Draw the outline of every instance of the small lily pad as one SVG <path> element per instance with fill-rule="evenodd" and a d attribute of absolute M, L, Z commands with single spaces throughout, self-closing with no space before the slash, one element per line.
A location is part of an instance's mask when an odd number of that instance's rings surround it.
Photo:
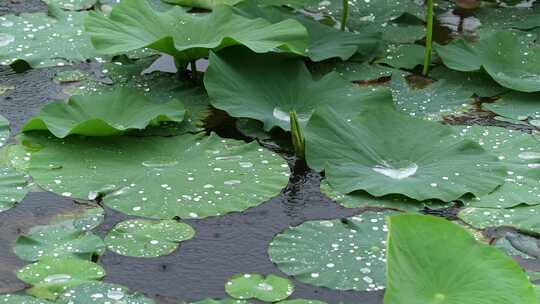
<path fill-rule="evenodd" d="M 185 111 L 183 104 L 179 101 L 172 101 L 160 104 L 152 103 L 150 99 L 139 93 L 128 89 L 120 89 L 111 93 L 89 96 L 72 96 L 67 104 L 63 101 L 56 101 L 48 104 L 35 116 L 28 121 L 22 128 L 23 132 L 38 130 L 48 130 L 59 139 L 75 134 L 90 136 L 106 136 L 117 135 L 129 130 L 141 130 L 152 124 L 168 121 L 180 122 L 184 119 Z"/>
<path fill-rule="evenodd" d="M 10 135 L 9 122 L 7 119 L 0 115 L 0 147 L 2 147 L 6 143 L 9 138 Z"/>
<path fill-rule="evenodd" d="M 154 304 L 155 301 L 138 293 L 130 293 L 128 288 L 120 285 L 100 282 L 93 282 L 89 283 L 85 283 L 66 290 L 59 298 L 56 302 L 62 304 L 123 304 L 127 303 L 132 304 Z"/>
<path fill-rule="evenodd" d="M 29 190 L 27 180 L 25 176 L 13 169 L 9 167 L 0 166 L 0 212 L 5 211 L 15 206 L 15 204 L 23 200 Z"/>
<path fill-rule="evenodd" d="M 504 117 L 517 120 L 536 119 L 540 119 L 540 93 L 531 94 L 531 93 L 512 92 L 503 95 L 493 103 L 483 103 L 482 107 Z"/>
<path fill-rule="evenodd" d="M 294 291 L 294 286 L 292 282 L 285 278 L 271 274 L 265 277 L 258 274 L 237 274 L 229 279 L 225 286 L 225 290 L 231 297 L 239 299 L 256 299 L 267 302 L 275 302 L 288 298 Z"/>
<path fill-rule="evenodd" d="M 0 303 L 9 304 L 51 304 L 53 303 L 46 300 L 42 299 L 41 299 L 26 295 L 10 294 L 3 294 L 1 295 L 0 296 Z"/>
<path fill-rule="evenodd" d="M 459 216 L 463 221 L 479 229 L 504 226 L 513 227 L 521 231 L 537 234 L 540 234 L 540 205 L 535 206 L 520 206 L 508 209 L 481 208 L 469 207 L 460 211 Z"/>
<path fill-rule="evenodd" d="M 306 161 L 312 169 L 325 172 L 328 182 L 335 190 L 345 194 L 362 189 L 375 197 L 391 194 L 401 194 L 416 200 L 438 199 L 447 203 L 469 193 L 479 196 L 488 194 L 504 183 L 505 169 L 494 156 L 490 155 L 478 144 L 472 141 L 457 138 L 451 127 L 428 121 L 416 119 L 389 108 L 380 108 L 366 111 L 362 114 L 347 121 L 330 108 L 318 110 L 312 117 L 305 131 L 306 143 Z"/>
<path fill-rule="evenodd" d="M 181 242 L 188 240 L 194 237 L 195 231 L 190 225 L 172 220 L 155 221 L 149 220 L 127 220 L 116 225 L 107 235 L 105 239 L 108 249 L 118 254 L 126 256 L 143 257 L 155 257 L 167 255 L 175 251 Z"/>
<path fill-rule="evenodd" d="M 55 299 L 68 288 L 82 284 L 91 281 L 101 279 L 105 274 L 105 270 L 100 266 L 92 262 L 76 258 L 64 257 L 59 258 L 47 258 L 26 266 L 17 272 L 17 278 L 33 286 L 28 292 L 30 294 L 40 298 L 51 299 Z"/>
<path fill-rule="evenodd" d="M 438 217 L 408 214 L 390 217 L 388 245 L 388 286 L 385 292 L 384 300 L 385 304 L 442 303 L 457 304 L 500 303 L 528 304 L 536 303 L 538 299 L 532 286 L 524 272 L 517 263 L 498 249 L 478 242 L 465 230 L 457 225 Z"/>
<path fill-rule="evenodd" d="M 385 223 L 385 216 L 398 213 L 394 211 L 374 212 L 367 211 L 357 216 L 343 219 L 316 221 L 309 221 L 295 227 L 290 227 L 275 237 L 269 246 L 268 252 L 271 259 L 282 271 L 300 281 L 309 284 L 339 290 L 353 290 L 362 291 L 383 290 L 385 283 L 386 251 L 385 247 L 387 234 L 387 227 Z"/>

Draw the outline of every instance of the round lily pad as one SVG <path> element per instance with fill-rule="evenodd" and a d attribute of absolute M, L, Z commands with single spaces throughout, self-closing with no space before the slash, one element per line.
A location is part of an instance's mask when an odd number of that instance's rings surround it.
<path fill-rule="evenodd" d="M 130 293 L 129 289 L 121 285 L 99 282 L 92 282 L 83 284 L 70 288 L 63 293 L 56 302 L 62 304 L 143 304 L 154 304 L 154 301 L 138 293 Z"/>
<path fill-rule="evenodd" d="M 0 115 L 0 147 L 2 147 L 7 141 L 9 137 L 10 133 L 9 125 L 9 121 L 4 117 Z"/>
<path fill-rule="evenodd" d="M 398 213 L 393 211 L 372 212 L 368 211 L 353 217 L 333 220 L 313 221 L 306 222 L 296 227 L 292 227 L 277 235 L 270 244 L 268 251 L 271 259 L 282 271 L 300 281 L 308 284 L 340 290 L 347 290 L 368 291 L 384 289 L 386 278 L 385 274 L 386 260 L 386 246 L 387 228 L 384 217 Z"/>
<path fill-rule="evenodd" d="M 237 274 L 229 279 L 225 286 L 225 290 L 231 297 L 239 299 L 256 299 L 267 302 L 275 302 L 288 298 L 294 291 L 294 286 L 291 281 L 285 278 L 271 274 L 265 277 L 258 274 Z"/>
<path fill-rule="evenodd" d="M 53 303 L 46 300 L 42 299 L 41 299 L 26 295 L 10 294 L 3 294 L 1 295 L 0 296 L 0 303 L 7 304 L 51 304 Z"/>
<path fill-rule="evenodd" d="M 79 285 L 91 281 L 100 279 L 105 275 L 105 271 L 102 267 L 95 263 L 77 258 L 67 257 L 59 258 L 45 258 L 34 263 L 24 267 L 18 271 L 17 276 L 19 279 L 33 286 L 27 293 L 41 298 L 54 299 L 67 288 Z"/>
<path fill-rule="evenodd" d="M 127 220 L 116 225 L 107 235 L 105 239 L 108 249 L 120 255 L 140 257 L 156 257 L 170 254 L 178 247 L 180 242 L 191 239 L 195 236 L 195 231 L 190 225 L 172 220 L 152 221 L 154 220 Z"/>
<path fill-rule="evenodd" d="M 460 211 L 459 218 L 465 222 L 477 228 L 482 229 L 490 227 L 496 227 L 505 226 L 514 227 L 522 231 L 536 234 L 540 234 L 540 205 L 535 206 L 521 206 L 508 209 L 478 208 L 472 207 L 466 208 Z"/>
<path fill-rule="evenodd" d="M 23 199 L 29 191 L 28 187 L 28 183 L 24 175 L 20 173 L 9 167 L 4 167 L 0 165 L 0 212 L 5 211 L 15 206 L 15 204 L 23 200 Z"/>
<path fill-rule="evenodd" d="M 287 185 L 290 172 L 286 161 L 276 154 L 262 148 L 255 142 L 248 144 L 235 140 L 223 139 L 213 134 L 209 136 L 187 134 L 180 136 L 167 138 L 159 137 L 69 138 L 63 141 L 43 139 L 37 135 L 33 137 L 27 136 L 28 140 L 39 140 L 46 147 L 33 155 L 29 171 L 35 182 L 47 190 L 69 197 L 84 199 L 93 199 L 101 197 L 106 205 L 112 208 L 131 215 L 161 219 L 184 218 L 200 218 L 219 215 L 235 211 L 241 211 L 258 205 L 277 195 Z"/>

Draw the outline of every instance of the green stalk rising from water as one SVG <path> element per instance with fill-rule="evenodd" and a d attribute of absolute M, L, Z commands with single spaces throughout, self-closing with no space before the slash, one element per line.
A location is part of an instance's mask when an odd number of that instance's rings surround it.
<path fill-rule="evenodd" d="M 341 21 L 341 30 L 344 31 L 346 27 L 347 22 L 349 13 L 349 4 L 348 0 L 343 0 L 342 16 Z"/>
<path fill-rule="evenodd" d="M 290 118 L 292 141 L 296 156 L 301 159 L 305 159 L 305 140 L 298 122 L 297 115 L 295 111 L 291 111 L 289 112 Z"/>
<path fill-rule="evenodd" d="M 423 75 L 426 76 L 428 75 L 431 61 L 432 54 L 433 34 L 433 0 L 426 0 L 427 10 L 426 18 L 427 26 L 426 41 L 424 61 L 423 71 Z"/>

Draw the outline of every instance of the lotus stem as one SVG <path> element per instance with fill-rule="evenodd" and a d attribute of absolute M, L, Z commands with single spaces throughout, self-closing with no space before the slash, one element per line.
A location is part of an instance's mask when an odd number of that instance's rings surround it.
<path fill-rule="evenodd" d="M 424 61 L 423 71 L 423 75 L 426 76 L 428 75 L 432 56 L 433 33 L 433 0 L 426 0 L 427 8 L 426 18 L 427 26 L 426 41 Z"/>
<path fill-rule="evenodd" d="M 349 1 L 347 0 L 343 0 L 342 11 L 341 26 L 341 30 L 344 31 L 345 31 L 346 26 L 348 18 L 349 12 Z"/>
<path fill-rule="evenodd" d="M 198 78 L 198 73 L 196 64 L 196 60 L 192 60 L 191 62 L 190 60 L 190 65 L 192 74 L 192 78 L 194 82 L 197 82 Z"/>
<path fill-rule="evenodd" d="M 305 159 L 305 140 L 300 127 L 298 121 L 297 115 L 295 111 L 291 111 L 289 112 L 290 118 L 291 131 L 292 141 L 293 145 L 296 156 L 301 159 Z"/>

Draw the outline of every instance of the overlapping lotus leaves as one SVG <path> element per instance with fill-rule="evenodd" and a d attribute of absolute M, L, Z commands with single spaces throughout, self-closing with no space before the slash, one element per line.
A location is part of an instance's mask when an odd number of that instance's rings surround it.
<path fill-rule="evenodd" d="M 0 212 L 5 211 L 15 206 L 15 204 L 23 200 L 28 192 L 28 183 L 24 175 L 18 172 L 14 169 L 9 167 L 5 167 L 0 165 Z"/>
<path fill-rule="evenodd" d="M 211 9 L 219 5 L 234 5 L 242 1 L 243 0 L 163 0 L 168 3 L 181 5 L 184 6 L 202 8 L 207 9 Z"/>
<path fill-rule="evenodd" d="M 529 134 L 497 127 L 467 126 L 469 127 L 454 127 L 459 133 L 459 137 L 473 140 L 477 142 L 489 152 L 498 157 L 501 162 L 507 167 L 505 183 L 494 191 L 484 195 L 477 195 L 476 198 L 465 199 L 466 204 L 479 207 L 506 208 L 522 204 L 535 205 L 540 203 L 540 142 L 533 136 Z"/>
<path fill-rule="evenodd" d="M 246 49 L 230 49 L 210 56 L 210 65 L 205 75 L 205 86 L 211 99 L 210 103 L 215 107 L 223 110 L 233 117 L 245 117 L 259 120 L 264 123 L 264 127 L 267 131 L 275 127 L 279 127 L 284 130 L 290 130 L 290 124 L 289 111 L 296 111 L 300 125 L 304 127 L 315 109 L 322 105 L 329 105 L 344 117 L 349 117 L 370 107 L 391 104 L 390 92 L 384 88 L 376 89 L 360 88 L 348 82 L 335 73 L 331 73 L 318 80 L 314 80 L 302 60 L 267 54 L 258 55 L 249 53 Z"/>
<path fill-rule="evenodd" d="M 270 244 L 268 251 L 271 260 L 285 273 L 304 283 L 340 290 L 353 290 L 362 291 L 383 290 L 385 283 L 386 245 L 387 228 L 384 217 L 397 213 L 393 211 L 385 211 L 383 212 L 366 212 L 354 217 L 342 219 L 305 222 L 298 226 L 289 228 L 276 236 Z"/>
<path fill-rule="evenodd" d="M 64 12 L 55 6 L 49 6 L 49 13 L 24 13 L 20 15 L 8 15 L 0 16 L 0 65 L 8 65 L 18 60 L 23 60 L 33 67 L 47 67 L 67 64 L 73 61 L 81 61 L 98 56 L 91 44 L 89 37 L 83 30 L 82 25 L 83 19 L 87 16 L 87 12 Z"/>
<path fill-rule="evenodd" d="M 85 28 L 92 38 L 92 42 L 96 49 L 102 53 L 111 54 L 121 53 L 146 47 L 174 56 L 178 63 L 185 64 L 190 61 L 207 56 L 209 51 L 240 44 L 244 45 L 255 52 L 261 53 L 273 51 L 277 49 L 299 54 L 303 54 L 307 44 L 307 31 L 301 24 L 293 20 L 287 20 L 274 25 L 262 19 L 251 20 L 240 16 L 233 13 L 231 8 L 227 6 L 216 6 L 212 13 L 200 15 L 186 13 L 182 8 L 176 7 L 164 12 L 160 12 L 153 9 L 146 0 L 123 1 L 115 7 L 109 18 L 92 12 L 85 22 Z"/>
<path fill-rule="evenodd" d="M 310 167 L 319 171 L 325 171 L 328 182 L 335 190 L 345 194 L 362 189 L 375 197 L 390 194 L 401 194 L 416 200 L 436 199 L 447 202 L 460 198 L 463 194 L 472 193 L 478 196 L 488 194 L 504 182 L 505 168 L 498 162 L 497 158 L 489 154 L 479 145 L 471 140 L 457 138 L 451 127 L 432 122 L 416 119 L 389 108 L 381 108 L 367 111 L 347 121 L 330 108 L 318 110 L 312 117 L 305 131 L 306 143 L 306 159 Z"/>
<path fill-rule="evenodd" d="M 62 304 L 122 304 L 126 303 L 133 304 L 154 304 L 154 301 L 138 293 L 130 293 L 128 288 L 120 285 L 100 282 L 92 282 L 90 283 L 85 283 L 72 288 L 67 289 L 58 299 L 56 302 Z"/>
<path fill-rule="evenodd" d="M 6 118 L 0 115 L 0 147 L 2 147 L 7 141 L 10 135 L 9 122 Z"/>
<path fill-rule="evenodd" d="M 493 103 L 486 103 L 482 104 L 482 107 L 491 111 L 501 116 L 517 120 L 524 120 L 529 119 L 536 120 L 540 119 L 540 94 L 538 93 L 533 94 L 529 93 L 512 92 L 503 95 Z"/>
<path fill-rule="evenodd" d="M 471 225 L 479 229 L 504 226 L 515 227 L 515 228 L 528 233 L 540 234 L 540 206 L 520 206 L 509 209 L 479 208 L 469 207 L 459 212 L 459 218 Z"/>
<path fill-rule="evenodd" d="M 89 136 L 107 136 L 118 135 L 130 130 L 141 130 L 150 125 L 157 125 L 162 122 L 172 121 L 180 122 L 184 119 L 185 111 L 183 103 L 175 100 L 160 104 L 152 103 L 150 99 L 139 93 L 126 88 L 103 94 L 88 96 L 72 96 L 67 103 L 63 101 L 56 101 L 48 104 L 35 116 L 30 119 L 21 129 L 25 132 L 39 130 L 48 130 L 59 139 L 75 134 Z"/>
<path fill-rule="evenodd" d="M 265 277 L 258 274 L 237 274 L 229 279 L 225 286 L 225 290 L 231 297 L 239 299 L 256 299 L 267 302 L 275 302 L 286 299 L 288 297 L 294 292 L 294 286 L 292 282 L 286 278 L 285 278 L 271 274 Z"/>
<path fill-rule="evenodd" d="M 395 68 L 414 69 L 417 65 L 421 65 L 424 59 L 425 47 L 415 44 L 401 44 L 397 45 L 393 44 L 389 44 L 384 51 L 381 58 L 376 61 L 378 63 L 384 63 Z"/>
<path fill-rule="evenodd" d="M 108 249 L 118 254 L 126 256 L 143 257 L 156 257 L 170 254 L 175 251 L 181 242 L 193 238 L 195 234 L 195 230 L 190 225 L 172 220 L 155 221 L 151 220 L 127 220 L 116 225 L 107 235 L 105 239 Z"/>
<path fill-rule="evenodd" d="M 63 9 L 71 11 L 76 11 L 85 10 L 93 7 L 97 2 L 97 0 L 45 0 L 44 2 L 55 5 Z"/>
<path fill-rule="evenodd" d="M 347 194 L 343 194 L 333 189 L 326 181 L 321 181 L 321 192 L 328 196 L 330 198 L 346 208 L 363 208 L 367 207 L 384 208 L 412 212 L 417 212 L 425 208 L 437 209 L 451 206 L 451 204 L 446 204 L 440 201 L 432 200 L 420 202 L 401 195 L 389 195 L 382 197 L 374 197 L 363 191 L 357 191 Z"/>
<path fill-rule="evenodd" d="M 497 83 L 487 74 L 479 71 L 475 72 L 462 72 L 451 70 L 443 66 L 439 66 L 432 69 L 429 75 L 439 81 L 443 80 L 451 87 L 456 88 L 461 87 L 461 90 L 465 91 L 469 91 L 481 97 L 491 97 L 508 91 L 508 89 L 501 86 Z"/>
<path fill-rule="evenodd" d="M 503 86 L 517 91 L 528 92 L 535 92 L 540 91 L 540 47 L 520 34 L 510 31 L 499 31 L 475 43 L 467 43 L 462 40 L 458 40 L 446 46 L 436 46 L 436 50 L 446 66 L 452 69 L 469 72 L 478 70 L 482 67 L 496 82 Z"/>
<path fill-rule="evenodd" d="M 46 301 L 48 300 L 41 299 L 26 295 L 10 294 L 4 294 L 0 295 L 0 301 L 1 303 L 10 304 L 50 304 L 53 302 Z"/>
<path fill-rule="evenodd" d="M 192 304 L 248 304 L 248 302 L 244 300 L 230 299 L 220 299 L 218 300 L 209 298 L 207 299 L 206 299 L 191 303 Z"/>
<path fill-rule="evenodd" d="M 260 148 L 257 143 L 245 144 L 239 141 L 223 139 L 215 135 L 208 136 L 187 134 L 181 136 L 166 138 L 159 137 L 69 138 L 63 142 L 42 140 L 38 136 L 27 140 L 38 142 L 40 139 L 44 149 L 33 155 L 29 172 L 36 182 L 44 188 L 64 196 L 85 199 L 93 199 L 101 197 L 107 206 L 130 215 L 162 219 L 171 219 L 177 216 L 181 218 L 200 218 L 219 215 L 235 211 L 241 211 L 260 204 L 278 194 L 288 182 L 289 170 L 287 163 L 280 156 Z"/>
<path fill-rule="evenodd" d="M 21 280 L 33 286 L 33 287 L 26 292 L 40 298 L 51 299 L 55 299 L 68 288 L 92 281 L 101 279 L 105 274 L 105 270 L 100 266 L 92 262 L 76 258 L 63 257 L 61 258 L 47 258 L 26 266 L 17 272 L 17 277 Z"/>
<path fill-rule="evenodd" d="M 451 114 L 465 109 L 470 106 L 472 91 L 466 90 L 462 85 L 450 83 L 445 80 L 440 80 L 428 85 L 427 87 L 415 89 L 410 86 L 404 74 L 396 71 L 392 76 L 391 84 L 393 97 L 398 109 L 412 116 L 421 117 L 430 120 L 438 120 L 444 115 Z"/>
<path fill-rule="evenodd" d="M 388 284 L 385 294 L 384 304 L 448 303 L 447 304 L 505 303 L 526 304 L 537 303 L 538 299 L 532 285 L 523 271 L 517 263 L 497 249 L 478 242 L 466 231 L 457 225 L 437 217 L 407 214 L 391 217 L 389 222 L 388 257 Z"/>

